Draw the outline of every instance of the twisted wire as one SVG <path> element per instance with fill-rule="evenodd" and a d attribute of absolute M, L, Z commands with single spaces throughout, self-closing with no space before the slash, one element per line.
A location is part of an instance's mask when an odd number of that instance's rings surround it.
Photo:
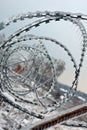
<path fill-rule="evenodd" d="M 33 87 L 31 90 L 25 91 L 20 91 L 22 90 L 18 91 L 14 90 L 8 85 L 8 86 L 7 88 L 7 83 L 5 86 L 8 91 L 18 98 L 22 101 L 26 101 L 25 100 L 17 96 L 16 96 L 15 92 L 19 94 L 20 93 L 27 93 L 25 92 L 29 93 L 33 91 L 34 89 Z M 20 50 L 19 49 L 23 48 L 24 50 L 24 45 L 23 47 L 19 47 L 12 51 Z M 28 100 L 27 103 L 38 104 L 34 102 L 32 102 Z M 7 74 L 4 74 L 4 76 L 5 77 L 7 77 L 7 80 L 8 78 Z M 7 72 L 4 72 L 4 68 L 3 70 L 2 68 L 3 72 L 4 73 L 5 73 Z M 6 79 L 3 81 L 6 82 Z M 28 48 L 28 47 L 27 46 L 27 48 Z M 29 48 L 30 48 L 30 47 L 29 46 Z M 7 50 L 8 50 L 8 49 L 7 48 Z M 3 58 L 4 58 L 4 57 L 3 56 Z M 6 64 L 6 63 L 5 62 L 5 64 Z M 53 76 L 52 75 L 52 77 L 53 77 Z M 52 84 L 52 86 L 53 86 L 53 85 Z"/>
<path fill-rule="evenodd" d="M 18 14 L 17 16 L 13 16 L 6 20 L 5 22 L 1 22 L 0 25 L 0 30 L 4 29 L 5 27 L 11 24 L 11 22 L 15 23 L 16 22 L 19 20 L 22 21 L 26 19 L 27 18 L 28 19 L 37 18 L 35 17 L 39 18 L 48 16 L 55 17 L 55 16 L 58 17 L 65 17 L 69 16 L 69 17 L 78 19 L 83 20 L 87 20 L 87 15 L 86 15 L 79 13 L 64 12 L 60 11 L 53 11 L 55 12 L 46 11 L 40 12 L 42 11 L 35 11 L 37 12 L 32 12 L 34 13 L 30 12 L 22 14 Z"/>
<path fill-rule="evenodd" d="M 58 45 L 59 45 L 59 47 L 63 48 L 63 49 L 68 55 L 69 56 L 75 70 L 75 77 L 73 81 L 69 91 L 66 93 L 64 98 L 59 102 L 57 103 L 56 101 L 56 106 L 54 103 L 52 109 L 49 111 L 52 111 L 56 109 L 64 103 L 69 100 L 70 100 L 73 95 L 74 95 L 77 88 L 78 83 L 78 79 L 80 75 L 80 71 L 82 66 L 85 54 L 87 42 L 87 36 L 86 31 L 81 21 L 79 20 L 87 20 L 87 16 L 83 16 L 82 14 L 78 14 L 62 12 L 54 11 L 56 12 L 48 12 L 50 11 L 41 12 L 37 11 L 39 12 L 24 14 L 20 15 L 11 18 L 7 20 L 9 21 L 1 22 L 0 25 L 0 30 L 4 29 L 6 26 L 10 25 L 11 22 L 16 22 L 19 20 L 24 20 L 27 18 L 35 18 L 33 17 L 39 18 L 43 18 L 29 24 L 22 28 L 18 30 L 9 37 L 8 38 L 0 48 L 3 49 L 5 49 L 6 53 L 4 53 L 2 58 L 1 61 L 0 68 L 2 73 L 1 76 L 1 85 L 4 86 L 5 86 L 9 93 L 11 93 L 13 96 L 21 101 L 36 105 L 38 105 L 38 103 L 27 100 L 20 97 L 19 98 L 19 93 L 26 93 L 29 91 L 22 91 L 18 92 L 12 89 L 7 83 L 6 78 L 8 79 L 8 77 L 5 77 L 3 81 L 2 74 L 5 76 L 7 75 L 7 71 L 3 62 L 4 59 L 5 63 L 8 58 L 6 57 L 7 53 L 9 58 L 10 54 L 10 52 L 8 55 L 8 52 L 12 46 L 23 41 L 32 40 L 47 40 L 52 42 Z M 57 41 L 51 38 L 45 37 L 40 37 L 32 35 L 19 36 L 24 32 L 27 32 L 31 30 L 33 27 L 37 27 L 41 25 L 42 23 L 46 23 L 47 24 L 54 20 L 54 21 L 58 21 L 61 20 L 61 19 L 72 22 L 74 24 L 78 27 L 82 34 L 83 40 L 83 46 L 81 54 L 80 62 L 78 68 L 74 58 L 69 50 L 64 45 Z M 42 52 L 38 51 L 42 54 L 43 54 L 49 59 L 51 68 L 53 73 L 52 80 L 51 88 L 49 90 L 44 96 L 40 97 L 38 97 L 38 94 L 37 97 L 39 99 L 48 97 L 50 93 L 54 88 L 55 81 L 55 77 L 54 66 L 50 56 L 48 53 L 48 52 L 44 46 L 43 44 L 44 51 L 46 52 Z M 17 108 L 21 110 L 23 109 L 19 106 L 15 105 L 13 105 Z M 22 49 L 25 47 L 20 47 L 15 49 L 16 52 L 18 49 Z M 35 92 L 37 93 L 37 90 L 38 88 L 34 86 L 34 87 Z M 31 114 L 31 115 L 36 116 L 36 112 L 35 114 Z M 9 100 L 9 99 L 5 101 L 7 101 L 11 104 Z M 71 91 L 73 88 L 73 92 Z M 1 97 L 4 99 L 2 95 Z M 16 39 L 16 40 L 13 39 L 17 38 Z M 32 92 L 33 90 L 33 89 L 31 90 Z M 27 50 L 27 47 L 26 48 Z M 41 102 L 42 104 L 42 101 Z"/>

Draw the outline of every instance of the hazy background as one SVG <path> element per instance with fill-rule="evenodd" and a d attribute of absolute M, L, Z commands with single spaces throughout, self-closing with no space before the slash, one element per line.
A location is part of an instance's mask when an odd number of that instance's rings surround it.
<path fill-rule="evenodd" d="M 77 13 L 82 13 L 87 15 L 87 0 L 13 0 L 15 1 L 9 0 L 0 0 L 0 21 L 5 20 L 5 19 L 17 14 L 30 12 L 34 12 L 38 10 L 43 11 L 47 10 L 50 11 L 63 11 Z M 36 29 L 30 31 L 30 32 L 38 35 L 47 36 L 54 38 L 66 45 L 70 50 L 77 62 L 78 65 L 81 51 L 81 44 L 82 39 L 80 31 L 75 26 L 68 22 L 66 22 L 62 21 L 58 23 L 54 22 L 47 25 L 44 25 Z M 53 49 L 52 51 L 50 47 L 47 48 L 50 48 L 50 51 L 53 56 L 57 58 L 58 56 L 65 61 L 66 65 L 66 70 L 68 71 L 65 71 L 63 76 L 60 77 L 59 81 L 60 81 L 66 84 L 71 85 L 72 81 L 74 77 L 74 70 L 70 61 L 67 56 L 63 50 L 56 47 L 57 46 L 53 45 Z M 83 67 L 81 70 L 80 83 L 79 81 L 78 89 L 79 89 L 87 93 L 87 56 L 87 52 L 84 61 Z M 8 31 L 9 33 L 9 35 L 16 30 L 14 29 L 18 27 L 19 26 L 12 26 L 9 31 L 8 27 L 7 30 L 4 35 L 8 35 Z M 86 27 L 87 27 L 87 21 L 83 22 Z M 20 25 L 23 26 L 23 24 Z M 28 21 L 25 23 L 27 23 Z M 57 50 L 58 49 L 58 52 Z"/>

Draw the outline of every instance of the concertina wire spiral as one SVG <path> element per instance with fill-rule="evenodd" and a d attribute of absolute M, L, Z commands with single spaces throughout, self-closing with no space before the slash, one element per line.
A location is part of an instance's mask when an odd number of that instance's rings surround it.
<path fill-rule="evenodd" d="M 86 16 L 82 14 L 78 14 L 55 11 L 56 12 L 43 11 L 45 12 L 42 12 L 38 11 L 34 13 L 30 12 L 25 14 L 21 14 L 10 18 L 6 21 L 0 23 L 0 29 L 1 31 L 6 29 L 6 28 L 12 24 L 16 23 L 19 21 L 23 21 L 26 19 L 37 19 L 33 22 L 32 22 L 18 30 L 14 33 L 10 35 L 7 39 L 2 42 L 4 43 L 0 45 L 0 51 L 1 55 L 0 62 L 0 98 L 1 98 L 6 102 L 7 102 L 14 107 L 32 116 L 39 118 L 44 118 L 44 113 L 53 111 L 72 98 L 77 90 L 78 80 L 83 62 L 86 50 L 87 42 L 87 35 L 86 30 L 84 26 L 81 21 L 82 20 L 87 20 L 87 16 Z M 79 29 L 82 35 L 83 41 L 82 50 L 79 65 L 77 66 L 76 62 L 73 56 L 68 48 L 63 44 L 55 39 L 43 36 L 39 36 L 28 34 L 28 33 L 31 29 L 35 27 L 38 28 L 43 23 L 49 24 L 52 20 L 53 21 L 57 22 L 61 20 L 68 21 L 76 25 Z M 65 94 L 63 98 L 58 101 L 52 99 L 51 92 L 53 91 L 55 84 L 56 74 L 54 64 L 52 58 L 48 52 L 43 42 L 49 42 L 49 41 L 61 48 L 62 48 L 70 59 L 73 65 L 75 73 L 75 77 L 72 82 L 72 84 L 69 90 Z M 54 104 L 46 104 L 45 105 L 44 100 L 48 99 L 54 101 Z M 41 106 L 43 111 L 37 112 L 36 108 L 34 111 L 33 109 L 34 107 L 38 108 L 35 106 Z M 3 92 L 5 91 L 10 94 L 14 99 L 14 101 L 9 98 Z M 20 105 L 23 103 L 29 104 L 30 108 L 30 111 L 29 109 L 22 106 Z M 36 45 L 26 44 L 27 41 L 31 42 L 35 42 L 38 44 Z M 30 98 L 24 98 L 28 96 L 26 95 L 30 95 Z M 42 90 L 44 90 L 44 94 L 43 95 Z M 23 34 L 22 36 L 20 35 Z"/>

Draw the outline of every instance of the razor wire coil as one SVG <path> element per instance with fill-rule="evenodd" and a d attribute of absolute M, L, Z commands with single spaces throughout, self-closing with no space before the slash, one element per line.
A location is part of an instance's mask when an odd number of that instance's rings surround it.
<path fill-rule="evenodd" d="M 61 101 L 57 102 L 55 101 L 56 104 L 50 105 L 50 112 L 56 109 L 64 103 L 69 100 L 70 100 L 73 95 L 74 95 L 77 88 L 79 76 L 80 76 L 80 72 L 83 62 L 85 54 L 87 43 L 87 37 L 86 30 L 84 26 L 81 21 L 83 18 L 83 20 L 87 20 L 87 18 L 86 16 L 81 14 L 77 14 L 62 12 L 54 11 L 56 12 L 51 12 L 47 11 L 43 12 L 38 11 L 34 13 L 32 13 L 30 12 L 26 14 L 22 14 L 15 17 L 15 16 L 8 19 L 7 21 L 3 22 L 0 23 L 0 30 L 4 29 L 5 28 L 13 22 L 13 23 L 24 20 L 27 18 L 31 19 L 34 18 L 40 19 L 38 20 L 37 20 L 27 25 L 20 29 L 19 29 L 14 33 L 9 36 L 7 40 L 5 40 L 3 44 L 0 48 L 4 52 L 2 58 L 1 57 L 0 72 L 0 84 L 2 89 L 4 87 L 6 91 L 12 95 L 16 100 L 21 100 L 19 101 L 24 102 L 35 105 L 40 105 L 40 104 L 47 109 L 47 113 L 49 110 L 47 105 L 46 107 L 42 100 L 45 98 L 48 98 L 51 92 L 53 91 L 55 83 L 55 70 L 54 65 L 52 59 L 49 54 L 44 45 L 43 41 L 49 41 L 56 44 L 63 49 L 70 58 L 71 61 L 75 70 L 75 77 L 68 92 L 65 95 Z M 63 44 L 54 39 L 48 37 L 38 36 L 32 35 L 30 34 L 22 36 L 20 35 L 24 32 L 28 33 L 26 32 L 30 31 L 33 27 L 37 28 L 43 23 L 49 24 L 52 21 L 60 21 L 61 19 L 65 21 L 68 21 L 74 24 L 78 27 L 81 32 L 83 38 L 83 42 L 81 55 L 80 59 L 79 66 L 77 66 L 76 62 L 73 56 L 68 48 Z M 25 75 L 27 74 L 22 73 L 22 71 L 24 68 L 21 69 L 21 72 L 15 73 L 15 71 L 9 69 L 7 64 L 9 64 L 10 57 L 18 52 L 19 56 L 20 56 L 19 52 L 21 52 L 21 55 L 23 58 L 21 50 L 22 51 L 29 53 L 32 58 L 33 59 L 28 59 L 22 62 L 21 59 L 18 59 L 22 65 L 21 66 L 25 65 L 24 63 L 28 64 L 29 61 L 32 61 L 30 70 L 28 70 L 30 74 Z M 2 90 L 0 91 L 1 95 L 1 98 L 15 107 L 33 116 L 37 117 L 42 118 L 42 115 L 32 111 L 28 112 L 28 110 L 21 107 L 19 103 L 19 105 L 15 103 L 14 103 L 5 96 L 3 94 Z M 13 85 L 16 84 L 12 81 L 14 80 L 18 82 L 16 83 L 24 82 L 21 80 L 24 80 L 29 83 L 27 84 L 31 87 L 27 89 L 29 90 L 18 90 L 18 91 L 13 89 Z M 41 45 L 43 49 L 44 50 L 38 50 L 41 48 L 35 48 L 29 45 L 20 44 L 22 43 L 20 42 L 30 41 L 34 41 L 32 40 L 38 41 Z M 40 80 L 45 80 L 41 77 L 44 77 L 44 73 L 46 73 L 46 72 L 43 68 L 44 65 L 45 67 L 48 62 L 49 64 L 50 72 L 51 76 L 52 74 L 51 79 L 48 74 L 48 80 L 47 80 L 43 82 Z M 30 93 L 33 92 L 36 96 L 36 101 L 32 100 L 32 101 L 28 99 L 28 100 L 22 97 L 22 95 L 26 95 Z M 42 96 L 38 95 L 39 89 L 41 89 L 42 85 L 44 89 L 47 89 L 47 93 L 46 93 Z M 37 66 L 37 68 L 33 67 L 33 64 L 37 65 L 37 64 L 36 58 L 40 60 L 40 66 Z M 45 86 L 49 84 L 50 84 L 50 88 L 48 90 Z M 12 72 L 12 74 L 13 78 L 9 79 L 9 78 Z M 42 74 L 40 70 L 40 69 L 43 69 Z M 38 80 L 38 84 L 37 85 L 36 79 Z M 41 59 L 41 58 L 43 58 L 43 64 Z M 15 68 L 16 72 L 18 69 L 18 68 Z M 28 76 L 28 81 L 26 80 L 27 78 Z M 17 45 L 18 47 L 15 46 Z M 18 66 L 19 67 L 20 69 L 20 66 Z M 40 42 L 41 40 L 41 44 Z M 39 80 L 38 78 L 39 76 Z M 17 81 L 16 79 L 17 77 Z M 72 91 L 73 89 L 73 93 Z"/>

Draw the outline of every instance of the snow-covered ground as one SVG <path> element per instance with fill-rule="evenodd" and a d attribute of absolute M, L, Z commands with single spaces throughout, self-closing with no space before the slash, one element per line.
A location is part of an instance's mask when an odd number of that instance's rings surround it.
<path fill-rule="evenodd" d="M 14 108 L 8 104 L 1 101 L 0 106 L 0 130 L 29 130 L 29 125 L 30 127 L 31 123 L 33 124 L 41 119 L 38 119 L 22 112 Z M 72 127 L 63 125 L 60 125 L 58 124 L 54 126 L 47 129 L 48 130 L 86 130 L 87 128 L 85 128 L 77 127 L 78 125 L 76 124 L 84 124 L 84 122 L 82 123 L 83 118 L 85 120 L 87 119 L 83 117 L 81 120 L 82 121 L 77 122 L 79 121 L 76 122 L 71 120 L 67 123 L 70 124 L 71 124 L 71 126 L 75 125 L 76 127 Z M 39 109 L 41 108 L 37 106 L 37 109 Z M 79 98 L 79 102 L 81 102 L 80 100 Z M 53 112 L 55 113 L 58 111 Z M 78 103 L 78 100 L 77 101 Z M 76 104 L 76 101 L 75 102 Z M 85 123 L 86 125 L 86 122 Z"/>

